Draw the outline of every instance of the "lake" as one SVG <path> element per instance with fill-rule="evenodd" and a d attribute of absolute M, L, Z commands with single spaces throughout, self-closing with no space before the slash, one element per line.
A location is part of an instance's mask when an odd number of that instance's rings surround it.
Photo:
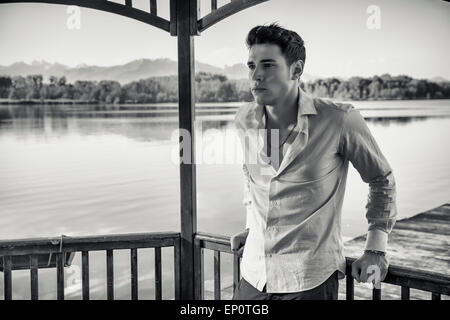
<path fill-rule="evenodd" d="M 93 105 L 0 105 L 0 239 L 66 235 L 70 236 L 135 232 L 176 231 L 180 230 L 179 171 L 176 161 L 177 149 L 177 137 L 174 132 L 178 125 L 176 104 L 144 105 L 99 106 Z M 450 136 L 450 100 L 427 100 L 423 101 L 372 101 L 352 102 L 368 121 L 369 127 L 394 170 L 397 183 L 397 202 L 399 218 L 407 217 L 450 201 L 450 144 L 446 141 Z M 203 148 L 196 151 L 203 163 L 197 165 L 198 231 L 227 235 L 239 232 L 245 225 L 245 211 L 242 204 L 243 182 L 239 160 L 239 148 L 234 144 L 231 120 L 238 107 L 238 103 L 223 104 L 198 104 L 196 111 L 197 140 L 202 136 Z M 364 206 L 367 198 L 368 188 L 361 180 L 357 172 L 350 167 L 342 219 L 342 235 L 347 239 L 365 233 L 367 229 Z M 102 298 L 106 296 L 105 267 L 105 254 L 99 253 L 91 256 L 91 298 Z M 129 298 L 129 252 L 123 252 L 123 257 L 116 266 L 116 297 Z M 171 248 L 163 250 L 163 298 L 170 298 L 173 294 Z M 40 297 L 53 299 L 56 286 L 54 270 L 40 270 Z M 28 273 L 20 271 L 14 274 L 13 288 L 16 298 L 29 298 L 29 287 Z M 81 296 L 77 270 L 65 275 L 75 280 L 67 286 L 66 297 L 76 299 Z M 140 297 L 151 297 L 154 293 L 150 275 L 140 275 Z M 151 249 L 148 254 L 140 253 L 139 267 L 151 264 Z M 79 265 L 80 258 L 78 254 L 73 263 Z M 231 278 L 224 278 L 224 286 Z"/>

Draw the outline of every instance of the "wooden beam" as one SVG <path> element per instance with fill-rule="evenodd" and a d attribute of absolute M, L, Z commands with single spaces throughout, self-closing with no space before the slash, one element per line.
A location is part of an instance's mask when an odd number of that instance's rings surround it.
<path fill-rule="evenodd" d="M 198 29 L 198 21 L 197 21 L 200 16 L 200 0 L 189 0 L 190 4 L 190 34 L 193 35 L 200 35 L 200 33 Z"/>
<path fill-rule="evenodd" d="M 176 36 L 177 34 L 177 1 L 179 0 L 170 0 L 170 32 L 171 36 Z"/>
<path fill-rule="evenodd" d="M 221 262 L 220 251 L 214 251 L 214 300 L 221 300 Z"/>
<path fill-rule="evenodd" d="M 401 286 L 401 300 L 410 300 L 410 288 L 405 286 Z"/>
<path fill-rule="evenodd" d="M 150 13 L 156 15 L 157 15 L 157 1 L 155 0 L 150 0 Z"/>
<path fill-rule="evenodd" d="M 134 300 L 138 300 L 138 259 L 137 250 L 136 248 L 132 248 L 131 250 L 130 248 L 131 276 L 131 299 Z"/>
<path fill-rule="evenodd" d="M 180 300 L 181 298 L 181 238 L 179 238 L 175 240 L 174 245 L 174 277 L 175 281 L 174 288 L 174 292 L 175 300 Z"/>
<path fill-rule="evenodd" d="M 351 274 L 351 266 L 352 265 L 348 264 L 346 266 L 346 300 L 354 300 L 354 279 L 352 275 Z"/>
<path fill-rule="evenodd" d="M 236 252 L 233 256 L 233 295 L 239 283 L 240 279 L 240 259 L 237 253 Z"/>
<path fill-rule="evenodd" d="M 57 300 L 64 300 L 64 287 L 65 289 L 64 280 L 64 253 L 60 252 L 56 254 L 56 264 L 57 284 Z"/>
<path fill-rule="evenodd" d="M 11 256 L 2 256 L 3 263 L 4 283 L 4 300 L 12 300 L 12 271 L 11 273 L 12 267 L 12 261 Z"/>
<path fill-rule="evenodd" d="M 89 251 L 115 249 L 128 249 L 131 247 L 139 248 L 162 247 L 169 247 L 174 245 L 174 240 L 179 237 L 179 232 L 155 232 L 153 233 L 145 233 L 101 235 L 74 237 L 68 237 L 64 238 L 64 248 L 68 251 Z M 59 252 L 59 245 L 54 245 L 53 241 L 59 241 L 60 237 L 55 238 L 50 238 L 19 239 L 15 240 L 0 240 L 0 256 L 7 255 L 22 255 L 44 253 L 54 253 Z"/>
<path fill-rule="evenodd" d="M 89 300 L 90 298 L 90 292 L 89 271 L 89 251 L 82 251 L 82 296 L 83 300 Z"/>
<path fill-rule="evenodd" d="M 255 5 L 268 1 L 269 0 L 234 0 L 229 3 L 218 8 L 202 18 L 198 22 L 198 31 L 201 32 L 222 20 L 238 12 Z"/>
<path fill-rule="evenodd" d="M 195 245 L 195 256 L 194 269 L 195 295 L 194 300 L 204 300 L 204 251 L 202 247 L 201 241 L 196 237 L 194 241 Z"/>
<path fill-rule="evenodd" d="M 191 14 L 196 11 L 197 0 L 177 0 L 177 24 L 178 46 L 178 77 L 179 99 L 179 128 L 190 135 L 189 141 L 182 141 L 187 147 L 183 149 L 183 153 L 188 152 L 186 163 L 180 163 L 180 176 L 181 250 L 181 257 L 182 265 L 180 277 L 181 277 L 181 299 L 194 299 L 194 236 L 197 231 L 196 182 L 195 147 L 194 127 L 195 113 L 195 87 L 194 40 L 191 31 L 193 20 L 197 18 Z M 186 154 L 180 155 L 180 159 L 186 158 Z"/>
<path fill-rule="evenodd" d="M 154 251 L 154 260 L 155 265 L 154 269 L 155 277 L 155 300 L 161 300 L 162 298 L 162 274 L 161 253 L 161 248 L 155 248 Z"/>
<path fill-rule="evenodd" d="M 107 250 L 106 253 L 107 274 L 107 299 L 110 300 L 114 300 L 114 271 L 113 254 L 114 254 L 113 250 Z"/>
<path fill-rule="evenodd" d="M 38 257 L 35 255 L 31 255 L 30 258 L 30 280 L 31 296 L 31 300 L 38 300 Z"/>
<path fill-rule="evenodd" d="M 156 27 L 165 31 L 170 32 L 170 22 L 153 14 L 134 8 L 130 5 L 125 5 L 103 0 L 0 0 L 0 4 L 3 3 L 42 3 L 53 4 L 72 5 L 94 9 L 116 14 L 134 19 Z"/>
<path fill-rule="evenodd" d="M 379 289 L 373 288 L 372 293 L 372 299 L 375 300 L 381 300 L 381 289 Z"/>

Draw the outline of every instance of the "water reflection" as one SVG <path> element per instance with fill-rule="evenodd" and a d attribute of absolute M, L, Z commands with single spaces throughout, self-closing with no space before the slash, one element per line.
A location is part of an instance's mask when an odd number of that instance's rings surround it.
<path fill-rule="evenodd" d="M 0 230 L 1 234 L 20 235 L 36 235 L 35 228 L 39 226 L 51 235 L 78 232 L 86 234 L 103 230 L 118 232 L 131 232 L 168 227 L 164 230 L 178 230 L 178 208 L 179 169 L 176 162 L 171 161 L 174 149 L 177 155 L 176 142 L 169 142 L 178 126 L 177 105 L 71 106 L 2 105 L 0 110 L 0 202 L 2 209 L 0 224 L 10 231 Z M 356 105 L 369 122 L 369 127 L 396 173 L 398 188 L 399 214 L 410 215 L 440 205 L 448 199 L 450 172 L 448 160 L 450 149 L 441 139 L 450 134 L 448 100 L 421 108 L 421 102 L 409 102 L 411 108 L 385 108 L 384 103 Z M 231 163 L 198 164 L 198 193 L 199 225 L 202 231 L 230 234 L 239 231 L 244 216 L 241 197 L 242 183 L 241 167 L 236 161 Z M 205 105 L 198 108 L 196 116 L 197 140 L 203 135 L 204 141 L 203 150 L 196 150 L 196 155 L 209 159 L 213 155 L 225 160 L 238 158 L 239 147 L 234 145 L 228 134 L 237 106 L 215 104 L 214 110 L 226 110 L 215 113 Z M 351 171 L 348 180 L 348 196 L 344 205 L 343 231 L 346 236 L 353 236 L 366 232 L 366 222 L 360 208 L 364 207 L 367 196 L 367 189 L 356 172 Z M 172 113 L 171 117 L 163 116 L 161 114 Z M 155 213 L 164 216 L 156 219 Z M 108 113 L 118 113 L 113 118 Z M 127 223 L 122 222 L 126 213 Z M 225 198 L 228 205 L 222 205 Z"/>
<path fill-rule="evenodd" d="M 0 105 L 0 134 L 11 134 L 19 137 L 29 135 L 62 136 L 76 132 L 83 135 L 116 134 L 140 141 L 162 141 L 170 140 L 172 133 L 178 126 L 178 104 L 164 104 L 156 105 L 150 104 L 148 105 Z M 385 102 L 358 102 L 354 103 L 368 122 L 385 127 L 392 125 L 406 125 L 416 121 L 425 121 L 431 118 L 439 118 L 450 117 L 450 101 L 442 100 L 440 104 L 421 106 L 412 101 L 408 107 L 404 105 L 385 106 Z M 229 126 L 240 104 L 201 104 L 196 107 L 196 120 L 201 123 L 202 131 L 224 128 Z"/>

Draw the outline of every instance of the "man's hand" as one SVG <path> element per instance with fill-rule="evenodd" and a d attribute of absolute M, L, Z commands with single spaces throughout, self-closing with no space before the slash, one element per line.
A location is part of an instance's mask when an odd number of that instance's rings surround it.
<path fill-rule="evenodd" d="M 384 280 L 387 274 L 388 270 L 389 263 L 386 257 L 384 256 L 373 253 L 365 252 L 360 258 L 353 262 L 352 267 L 352 275 L 358 282 L 367 282 L 369 279 L 374 284 L 376 288 L 379 288 L 379 284 Z"/>
<path fill-rule="evenodd" d="M 242 256 L 242 255 L 246 241 L 249 231 L 249 229 L 246 229 L 245 231 L 238 233 L 232 236 L 230 240 L 232 253 L 237 251 L 237 253 L 239 257 Z"/>

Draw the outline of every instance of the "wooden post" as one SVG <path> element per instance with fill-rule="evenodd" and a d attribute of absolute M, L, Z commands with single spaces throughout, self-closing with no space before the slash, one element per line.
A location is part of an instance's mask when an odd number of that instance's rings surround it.
<path fill-rule="evenodd" d="M 38 256 L 36 255 L 30 255 L 30 274 L 31 300 L 38 300 Z"/>
<path fill-rule="evenodd" d="M 197 0 L 176 0 L 176 7 L 177 26 L 178 44 L 178 77 L 179 99 L 179 128 L 190 135 L 189 141 L 180 141 L 184 144 L 183 153 L 188 152 L 188 157 L 180 153 L 180 159 L 187 159 L 186 163 L 180 163 L 180 189 L 181 211 L 181 293 L 181 299 L 194 299 L 194 237 L 197 230 L 196 197 L 196 178 L 194 124 L 195 116 L 195 93 L 194 40 L 193 35 L 197 33 L 197 20 L 199 4 Z"/>

